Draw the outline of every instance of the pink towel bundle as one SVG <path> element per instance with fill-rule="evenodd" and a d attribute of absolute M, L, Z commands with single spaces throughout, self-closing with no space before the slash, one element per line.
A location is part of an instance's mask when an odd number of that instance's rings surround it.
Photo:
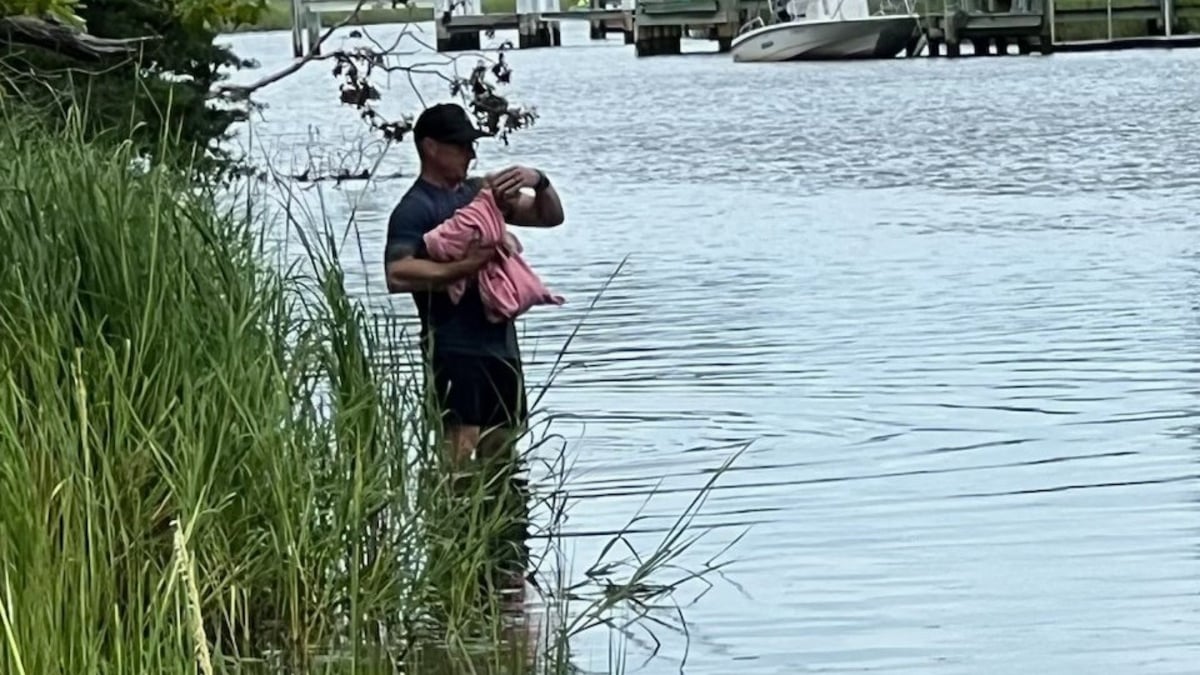
<path fill-rule="evenodd" d="M 561 305 L 565 301 L 563 297 L 551 292 L 519 254 L 505 248 L 506 225 L 502 214 L 490 189 L 483 189 L 470 203 L 456 211 L 452 216 L 424 235 L 424 241 L 431 258 L 437 261 L 449 261 L 461 259 L 465 255 L 470 242 L 478 236 L 481 245 L 493 245 L 500 248 L 497 257 L 482 267 L 476 277 L 487 316 L 492 321 L 512 320 L 534 306 L 545 304 Z M 469 279 L 460 279 L 447 288 L 451 299 L 456 305 L 466 290 Z"/>

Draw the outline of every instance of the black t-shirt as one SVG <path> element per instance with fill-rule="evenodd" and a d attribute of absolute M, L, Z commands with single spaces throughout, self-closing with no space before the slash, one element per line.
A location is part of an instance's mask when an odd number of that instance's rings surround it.
<path fill-rule="evenodd" d="M 411 293 L 422 324 L 422 338 L 432 344 L 436 353 L 455 353 L 506 358 L 519 358 L 519 353 L 514 322 L 509 321 L 494 323 L 486 317 L 477 284 L 472 283 L 456 305 L 445 291 L 421 291 Z M 479 179 L 469 179 L 454 189 L 443 189 L 419 177 L 393 210 L 390 217 L 385 255 L 385 263 L 411 255 L 418 258 L 428 258 L 423 236 L 473 200 L 482 185 Z"/>

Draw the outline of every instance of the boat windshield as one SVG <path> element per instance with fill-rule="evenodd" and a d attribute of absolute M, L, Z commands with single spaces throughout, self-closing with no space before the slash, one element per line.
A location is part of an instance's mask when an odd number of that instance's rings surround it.
<path fill-rule="evenodd" d="M 804 16 L 811 20 L 844 20 L 865 18 L 869 16 L 869 9 L 867 0 L 793 0 L 789 5 L 789 9 L 794 16 Z M 791 9 L 793 4 L 797 5 L 795 12 Z"/>

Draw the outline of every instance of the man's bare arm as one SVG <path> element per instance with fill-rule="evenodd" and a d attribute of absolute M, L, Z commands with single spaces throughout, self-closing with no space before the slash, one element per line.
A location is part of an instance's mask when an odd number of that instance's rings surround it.
<path fill-rule="evenodd" d="M 559 195 L 553 186 L 542 172 L 528 167 L 514 166 L 484 177 L 484 186 L 492 188 L 501 199 L 501 205 L 506 221 L 513 225 L 528 227 L 556 227 L 564 222 L 564 211 Z M 526 193 L 522 188 L 533 188 L 533 194 Z"/>
<path fill-rule="evenodd" d="M 473 245 L 462 260 L 440 262 L 424 259 L 419 259 L 408 253 L 388 263 L 386 267 L 387 286 L 390 293 L 398 293 L 441 289 L 475 272 L 492 258 L 496 253 L 496 247 Z"/>
<path fill-rule="evenodd" d="M 410 256 L 389 262 L 386 269 L 387 285 L 390 293 L 399 293 L 441 289 L 458 278 L 453 272 L 454 263 L 439 263 L 434 261 L 419 259 Z"/>
<path fill-rule="evenodd" d="M 553 186 L 548 186 L 534 195 L 521 192 L 509 200 L 509 208 L 507 212 L 507 221 L 514 225 L 526 227 L 542 227 L 546 228 L 560 226 L 565 220 L 562 204 L 559 197 Z"/>

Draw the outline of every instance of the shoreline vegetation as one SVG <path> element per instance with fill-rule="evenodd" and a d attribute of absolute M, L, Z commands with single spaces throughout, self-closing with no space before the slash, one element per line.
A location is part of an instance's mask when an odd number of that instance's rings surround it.
<path fill-rule="evenodd" d="M 608 635 L 608 671 L 623 672 L 628 645 L 658 645 L 657 631 L 688 635 L 680 607 L 708 589 L 727 549 L 694 562 L 687 554 L 711 528 L 694 522 L 710 491 L 741 451 L 735 447 L 672 522 L 657 514 L 650 529 L 640 511 L 599 539 L 594 561 L 566 557 L 571 455 L 533 391 L 532 426 L 505 461 L 446 466 L 440 421 L 428 402 L 413 337 L 397 317 L 377 316 L 345 287 L 342 264 L 362 254 L 337 243 L 351 224 L 332 224 L 292 180 L 271 181 L 224 145 L 234 125 L 249 119 L 254 93 L 290 75 L 305 62 L 291 64 L 245 85 L 231 85 L 219 70 L 254 65 L 216 42 L 213 26 L 255 21 L 259 2 L 151 3 L 113 0 L 55 5 L 60 21 L 76 21 L 85 31 L 35 17 L 33 0 L 1 18 L 11 50 L 0 67 L 0 226 L 7 235 L 0 262 L 0 673 L 22 675 L 185 675 L 451 673 L 556 674 L 576 671 L 573 650 Z M 339 56 L 342 102 L 368 121 L 363 132 L 393 142 L 405 127 L 372 114 L 375 88 L 360 66 L 394 56 L 382 49 Z M 495 91 L 509 71 L 479 66 L 461 80 L 493 134 L 525 128 L 533 116 Z"/>
<path fill-rule="evenodd" d="M 348 25 L 366 27 L 379 25 L 427 22 L 433 20 L 433 9 L 428 7 L 400 8 L 393 9 L 362 9 Z M 267 0 L 265 9 L 256 22 L 229 29 L 228 33 L 265 32 L 291 29 L 290 0 Z M 1082 41 L 1108 38 L 1107 21 L 1078 24 L 1058 24 L 1056 31 L 1059 41 Z M 1176 33 L 1188 33 L 1200 28 L 1200 0 L 1175 0 L 1175 13 Z M 1113 38 L 1141 37 L 1151 34 L 1146 21 L 1118 19 L 1113 22 Z M 1107 7 L 1105 0 L 1057 0 L 1056 7 L 1061 10 L 1095 9 L 1102 10 Z M 482 0 L 484 13 L 515 13 L 516 0 Z M 335 25 L 349 16 L 349 11 L 324 14 L 323 21 L 326 26 Z M 1113 8 L 1149 6 L 1144 0 L 1113 0 Z M 576 4 L 570 0 L 560 0 L 562 11 L 567 11 Z M 917 7 L 934 6 L 938 3 L 921 2 Z"/>
<path fill-rule="evenodd" d="M 266 213 L 252 181 L 232 206 L 195 180 L 167 141 L 147 168 L 131 144 L 88 141 L 77 119 L 56 130 L 0 100 L 0 226 L 8 235 L 0 254 L 0 547 L 0 672 L 17 675 L 196 675 L 268 673 L 572 673 L 572 646 L 583 632 L 608 631 L 615 651 L 608 670 L 621 673 L 629 636 L 656 624 L 685 632 L 675 608 L 725 562 L 711 561 L 687 572 L 684 556 L 704 530 L 692 521 L 728 464 L 718 467 L 693 502 L 647 546 L 628 542 L 637 515 L 593 561 L 565 560 L 562 527 L 569 461 L 538 408 L 520 460 L 456 473 L 442 463 L 440 424 L 426 403 L 408 334 L 396 323 L 373 316 L 346 293 L 332 226 L 320 231 L 294 216 L 304 210 L 286 203 L 279 214 Z M 298 264 L 281 264 L 268 249 L 265 223 L 287 223 L 304 249 Z"/>

